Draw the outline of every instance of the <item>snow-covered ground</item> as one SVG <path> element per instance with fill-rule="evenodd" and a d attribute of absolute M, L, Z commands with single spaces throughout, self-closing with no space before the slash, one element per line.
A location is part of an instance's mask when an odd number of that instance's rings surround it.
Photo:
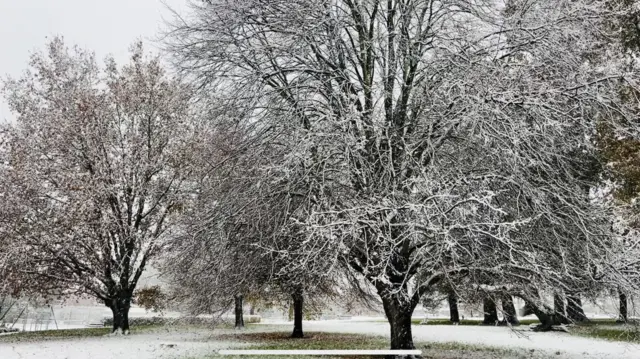
<path fill-rule="evenodd" d="M 118 358 L 127 359 L 131 358 L 138 359 L 169 359 L 190 357 L 195 358 L 209 354 L 214 354 L 216 350 L 238 346 L 241 344 L 228 342 L 209 340 L 210 331 L 190 330 L 187 334 L 174 330 L 167 330 L 150 333 L 137 334 L 128 336 L 109 336 L 68 340 L 64 340 L 29 342 L 0 342 L 0 358 L 7 359 L 41 358 L 54 359 L 107 359 Z"/>
<path fill-rule="evenodd" d="M 548 353 L 550 358 L 569 359 L 640 359 L 640 345 L 573 336 L 571 334 L 555 332 L 543 333 L 530 332 L 525 328 L 514 330 L 505 327 L 417 325 L 412 328 L 414 342 L 456 342 L 460 343 L 514 349 L 531 350 Z M 387 323 L 380 322 L 350 321 L 337 320 L 335 321 L 316 321 L 304 322 L 305 330 L 346 333 L 356 333 L 389 336 L 389 327 Z"/>
<path fill-rule="evenodd" d="M 233 347 L 240 347 L 242 343 L 224 342 L 211 337 L 212 331 L 193 329 L 186 333 L 176 329 L 163 329 L 152 332 L 122 337 L 105 337 L 29 342 L 0 342 L 0 359 L 35 358 L 62 359 L 96 359 L 119 358 L 152 359 L 191 358 L 213 354 L 216 350 Z M 413 336 L 416 343 L 437 342 L 456 342 L 460 343 L 520 350 L 526 353 L 532 350 L 549 358 L 568 359 L 632 359 L 640 358 L 640 346 L 621 342 L 614 342 L 574 336 L 564 333 L 532 333 L 523 328 L 516 331 L 504 327 L 415 325 L 413 329 Z M 345 320 L 310 321 L 304 323 L 304 330 L 345 333 L 354 333 L 389 336 L 388 324 L 380 322 L 380 318 L 370 317 Z M 261 327 L 267 330 L 273 330 L 273 325 L 282 326 L 281 330 L 290 330 L 292 324 L 288 322 L 271 322 Z"/>

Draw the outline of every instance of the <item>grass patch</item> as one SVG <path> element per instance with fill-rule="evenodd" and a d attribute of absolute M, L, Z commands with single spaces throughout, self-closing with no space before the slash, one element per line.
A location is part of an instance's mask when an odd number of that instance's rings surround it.
<path fill-rule="evenodd" d="M 0 336 L 0 342 L 40 341 L 52 340 L 71 339 L 97 337 L 104 336 L 110 334 L 113 329 L 109 327 L 102 328 L 88 328 L 68 329 L 20 332 L 13 334 L 9 334 Z M 132 327 L 130 331 L 131 335 L 148 332 L 164 328 L 163 326 L 150 326 L 138 327 Z"/>
<path fill-rule="evenodd" d="M 290 332 L 266 332 L 264 333 L 251 333 L 225 334 L 215 337 L 223 340 L 238 341 L 253 344 L 251 349 L 287 350 L 318 350 L 322 349 L 331 350 L 362 349 L 376 349 L 387 348 L 389 344 L 385 337 L 354 334 L 331 333 L 319 332 L 309 332 L 305 333 L 305 338 L 294 339 L 290 338 Z"/>
<path fill-rule="evenodd" d="M 602 339 L 613 341 L 620 341 L 634 343 L 640 343 L 640 332 L 636 329 L 628 330 L 624 329 L 596 328 L 590 327 L 592 328 L 579 329 L 574 332 L 578 335 L 586 337 Z"/>
<path fill-rule="evenodd" d="M 590 319 L 586 321 L 578 323 L 577 325 L 582 327 L 595 326 L 600 326 L 607 325 L 618 326 L 622 327 L 623 325 L 622 323 L 618 323 L 617 324 L 616 319 L 604 318 L 593 318 L 595 319 Z"/>
<path fill-rule="evenodd" d="M 0 336 L 0 342 L 17 341 L 42 340 L 51 340 L 69 338 L 74 338 L 95 337 L 107 335 L 111 332 L 111 328 L 105 328 L 92 328 L 70 329 L 55 330 L 35 331 L 18 332 L 18 333 Z"/>
<path fill-rule="evenodd" d="M 266 350 L 327 350 L 384 349 L 389 348 L 389 341 L 386 337 L 358 334 L 329 333 L 321 332 L 305 332 L 305 338 L 297 339 L 292 339 L 289 332 L 268 332 L 223 334 L 215 336 L 215 339 L 226 341 L 241 342 L 248 345 L 246 348 Z M 423 357 L 428 358 L 451 359 L 465 358 L 484 359 L 510 358 L 519 359 L 522 353 L 506 349 L 463 344 L 454 342 L 450 343 L 422 343 L 418 342 L 415 346 L 423 352 Z M 340 356 L 331 358 L 352 359 L 382 358 L 381 356 Z M 259 356 L 236 356 L 240 359 L 257 358 Z M 269 356 L 269 358 L 295 358 L 292 356 Z M 206 359 L 221 358 L 214 354 L 200 359 Z M 312 356 L 306 357 L 294 356 L 298 358 L 318 359 Z"/>
<path fill-rule="evenodd" d="M 631 323 L 627 324 L 617 323 L 613 320 L 592 320 L 577 325 L 571 329 L 571 333 L 585 337 L 602 339 L 612 341 L 619 341 L 633 343 L 640 343 L 640 328 L 639 323 Z"/>

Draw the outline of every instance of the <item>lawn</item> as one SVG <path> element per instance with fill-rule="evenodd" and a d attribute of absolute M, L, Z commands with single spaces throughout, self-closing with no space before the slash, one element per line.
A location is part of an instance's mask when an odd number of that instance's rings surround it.
<path fill-rule="evenodd" d="M 283 331 L 283 327 L 248 325 L 245 330 L 237 331 L 228 327 L 210 330 L 209 334 L 201 338 L 202 341 L 225 343 L 231 348 L 238 348 L 276 350 L 318 350 L 387 349 L 389 345 L 388 339 L 380 336 L 357 334 L 346 334 L 319 332 L 307 332 L 303 339 L 291 339 L 289 330 Z M 529 352 L 457 343 L 436 343 L 416 342 L 416 348 L 422 350 L 424 358 L 455 359 L 495 359 L 502 358 L 509 359 L 542 358 Z M 24 332 L 0 337 L 0 342 L 31 342 L 59 340 L 75 340 L 79 339 L 104 336 L 110 334 L 110 328 L 88 328 L 86 329 L 52 330 L 33 332 Z M 180 332 L 192 330 L 203 330 L 201 326 L 195 327 L 167 328 L 146 326 L 148 327 L 132 328 L 131 339 L 135 339 L 138 334 L 160 333 L 165 336 L 170 335 L 172 330 Z M 203 356 L 187 356 L 183 358 L 191 359 L 210 359 L 223 357 L 212 350 L 211 354 Z M 344 356 L 332 358 L 353 359 L 365 359 L 374 357 L 359 356 L 355 357 Z M 251 356 L 238 356 L 237 359 L 251 359 Z M 318 359 L 318 356 L 311 356 L 306 359 Z M 184 345 L 176 341 L 178 348 Z M 277 359 L 277 356 L 270 356 L 269 359 Z M 234 358 L 232 355 L 224 358 Z M 297 355 L 295 358 L 304 358 Z"/>
<path fill-rule="evenodd" d="M 82 328 L 78 329 L 64 329 L 58 330 L 30 331 L 20 332 L 13 334 L 9 334 L 0 336 L 0 342 L 32 341 L 41 340 L 51 340 L 71 338 L 82 338 L 103 336 L 108 334 L 111 332 L 111 328 Z"/>
<path fill-rule="evenodd" d="M 97 328 L 88 328 L 68 329 L 20 332 L 11 334 L 0 335 L 0 343 L 5 342 L 40 341 L 51 340 L 76 339 L 105 336 L 111 334 L 112 328 L 110 327 L 99 327 Z M 161 330 L 167 327 L 156 325 L 149 325 L 145 326 L 131 327 L 130 335 L 145 333 Z"/>
<path fill-rule="evenodd" d="M 370 349 L 388 349 L 389 341 L 386 337 L 368 335 L 319 332 L 305 332 L 305 338 L 299 339 L 290 339 L 290 332 L 278 331 L 269 331 L 261 332 L 232 333 L 219 335 L 213 338 L 220 340 L 245 343 L 249 349 L 272 350 L 337 350 Z M 522 351 L 457 343 L 426 343 L 416 342 L 416 348 L 422 350 L 423 358 L 454 359 L 466 358 L 471 359 L 494 359 L 503 358 L 508 359 L 541 358 L 528 351 Z M 374 358 L 382 358 L 373 356 L 338 356 L 333 358 L 361 359 Z M 220 355 L 213 354 L 208 356 L 192 359 L 207 359 L 220 358 Z M 258 358 L 258 356 L 229 356 L 229 358 Z M 305 357 L 297 356 L 295 358 L 319 358 L 315 356 Z M 284 356 L 281 358 L 294 358 L 293 356 Z M 269 356 L 273 359 L 280 358 L 275 356 Z M 324 355 L 323 358 L 331 358 Z"/>
<path fill-rule="evenodd" d="M 290 327 L 277 325 L 249 325 L 243 330 L 238 331 L 227 325 L 214 328 L 199 326 L 149 326 L 132 328 L 131 336 L 96 341 L 92 340 L 82 341 L 84 339 L 103 337 L 110 333 L 110 328 L 95 328 L 30 332 L 0 336 L 0 348 L 3 342 L 25 345 L 20 353 L 37 356 L 43 353 L 38 347 L 38 341 L 49 341 L 64 351 L 76 349 L 93 353 L 106 345 L 114 351 L 126 353 L 130 350 L 137 350 L 139 359 L 155 358 L 158 350 L 180 354 L 179 358 L 198 359 L 222 358 L 216 352 L 223 349 L 303 350 L 382 349 L 390 348 L 386 336 L 369 334 L 353 334 L 313 331 L 305 332 L 306 337 L 301 339 L 290 339 Z M 464 343 L 464 333 L 470 334 L 466 330 L 461 332 L 460 342 L 428 342 L 429 336 L 417 336 L 415 347 L 423 351 L 423 358 L 456 359 L 535 359 L 552 357 L 564 357 L 559 351 L 543 352 L 539 349 L 516 347 L 506 348 Z M 638 325 L 621 325 L 612 320 L 593 320 L 570 328 L 571 335 L 603 339 L 611 341 L 640 343 Z M 461 325 L 471 326 L 478 325 L 479 321 L 466 320 Z M 242 356 L 237 359 L 248 359 L 252 357 Z M 428 324 L 433 325 L 439 321 L 433 320 Z M 316 355 L 307 359 L 319 359 Z M 356 359 L 367 359 L 364 355 Z M 278 359 L 274 355 L 268 359 Z"/>
<path fill-rule="evenodd" d="M 613 341 L 620 341 L 634 343 L 640 343 L 640 322 L 630 322 L 626 324 L 616 323 L 616 321 L 612 319 L 601 319 L 599 320 L 592 320 L 576 325 L 571 329 L 571 333 L 581 336 L 603 339 Z"/>

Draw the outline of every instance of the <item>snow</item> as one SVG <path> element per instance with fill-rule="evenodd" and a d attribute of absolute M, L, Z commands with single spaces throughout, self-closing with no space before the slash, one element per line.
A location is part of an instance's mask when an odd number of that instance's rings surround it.
<path fill-rule="evenodd" d="M 606 358 L 617 359 L 640 359 L 640 345 L 621 342 L 617 342 L 574 336 L 570 334 L 557 332 L 539 333 L 529 332 L 526 326 L 515 330 L 504 327 L 433 325 L 413 325 L 412 330 L 414 342 L 457 342 L 467 344 L 514 349 L 534 350 L 538 352 L 545 352 L 553 357 L 561 359 L 602 359 Z M 311 321 L 303 323 L 306 331 L 314 331 L 367 334 L 389 336 L 389 330 L 388 323 L 378 322 L 365 322 L 337 320 L 331 321 Z M 558 356 L 556 352 L 562 353 Z"/>
<path fill-rule="evenodd" d="M 190 329 L 186 332 L 178 329 L 163 329 L 153 332 L 114 337 L 110 336 L 90 338 L 25 342 L 0 342 L 0 359 L 35 358 L 62 359 L 108 359 L 116 357 L 143 359 L 166 359 L 203 356 L 214 354 L 216 350 L 243 347 L 244 343 L 219 341 L 212 337 L 213 331 L 202 329 Z M 627 343 L 585 338 L 557 332 L 547 333 L 536 333 L 527 331 L 527 326 L 513 330 L 505 327 L 416 325 L 413 328 L 414 341 L 418 343 L 437 342 L 456 342 L 468 344 L 520 350 L 527 352 L 533 350 L 537 353 L 560 359 L 623 359 L 640 358 L 640 346 Z M 304 321 L 304 331 L 315 331 L 377 335 L 389 337 L 389 325 L 376 317 L 358 317 L 348 320 Z M 283 322 L 270 321 L 254 328 L 254 330 L 273 330 L 276 325 L 285 331 L 291 330 L 291 322 Z"/>
<path fill-rule="evenodd" d="M 168 359 L 188 357 L 196 357 L 214 354 L 216 350 L 242 346 L 242 344 L 229 342 L 208 340 L 212 331 L 196 330 L 191 330 L 187 333 L 183 333 L 173 330 L 167 330 L 153 333 L 136 334 L 128 336 L 105 336 L 101 337 L 50 341 L 26 342 L 0 342 L 0 358 L 5 359 L 36 358 L 59 359 L 101 359 L 124 358 L 147 359 Z"/>

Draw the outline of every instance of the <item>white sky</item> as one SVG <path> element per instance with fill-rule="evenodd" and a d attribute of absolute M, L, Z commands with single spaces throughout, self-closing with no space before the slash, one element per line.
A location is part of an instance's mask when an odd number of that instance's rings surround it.
<path fill-rule="evenodd" d="M 169 20 L 172 16 L 167 6 L 181 13 L 186 9 L 187 0 L 0 0 L 0 79 L 9 75 L 17 78 L 26 69 L 29 56 L 33 52 L 44 48 L 48 38 L 58 35 L 64 36 L 66 44 L 70 46 L 77 45 L 95 52 L 98 60 L 102 60 L 107 54 L 113 54 L 119 62 L 126 60 L 129 46 L 138 39 L 143 39 L 149 48 L 153 48 L 153 42 L 165 25 L 163 19 Z M 0 122 L 11 121 L 15 118 L 9 111 L 5 101 L 0 97 Z"/>

